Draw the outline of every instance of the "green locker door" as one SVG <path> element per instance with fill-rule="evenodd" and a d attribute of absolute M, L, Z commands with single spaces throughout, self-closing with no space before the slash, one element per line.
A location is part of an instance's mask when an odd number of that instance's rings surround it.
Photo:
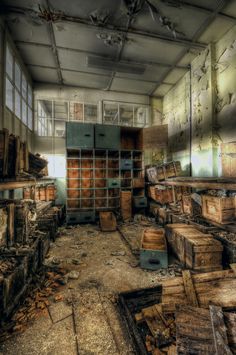
<path fill-rule="evenodd" d="M 94 147 L 94 125 L 92 124 L 83 123 L 71 122 L 67 122 L 66 127 L 66 147 L 69 148 L 84 148 L 93 149 Z"/>
<path fill-rule="evenodd" d="M 111 125 L 95 125 L 95 148 L 102 149 L 120 149 L 120 127 Z"/>

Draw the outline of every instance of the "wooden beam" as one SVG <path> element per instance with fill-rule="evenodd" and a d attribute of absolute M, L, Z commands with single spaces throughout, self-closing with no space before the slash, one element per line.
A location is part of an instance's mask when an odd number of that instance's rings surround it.
<path fill-rule="evenodd" d="M 232 190 L 236 190 L 236 183 L 235 179 L 217 178 L 199 178 L 201 179 L 195 178 L 191 178 L 187 177 L 183 178 L 182 177 L 180 178 L 170 179 L 163 181 L 158 182 L 158 184 L 166 186 L 176 186 L 189 187 L 201 189 L 218 189 L 223 190 L 221 189 Z"/>

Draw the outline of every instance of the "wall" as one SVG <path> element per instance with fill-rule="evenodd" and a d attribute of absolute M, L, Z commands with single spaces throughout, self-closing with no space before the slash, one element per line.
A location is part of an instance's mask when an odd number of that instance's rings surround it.
<path fill-rule="evenodd" d="M 236 26 L 225 34 L 221 40 L 214 44 L 209 45 L 206 50 L 202 51 L 191 63 L 191 69 L 165 96 L 163 100 L 163 118 L 162 122 L 168 124 L 168 131 L 169 145 L 167 155 L 167 160 L 173 159 L 180 160 L 184 171 L 184 175 L 191 174 L 194 176 L 221 176 L 221 160 L 220 147 L 222 142 L 227 143 L 227 142 L 236 141 L 236 79 Z"/>
<path fill-rule="evenodd" d="M 72 87 L 54 85 L 50 84 L 36 84 L 34 90 L 35 108 L 36 106 L 37 100 L 41 99 L 74 101 L 98 104 L 98 108 L 99 122 L 102 122 L 102 101 L 106 100 L 149 105 L 149 96 L 122 93 L 116 92 L 101 91 L 89 89 L 84 89 Z M 65 176 L 65 165 L 66 161 L 65 159 L 66 153 L 65 142 L 65 138 L 45 137 L 34 136 L 34 151 L 46 155 L 49 159 L 49 171 L 53 176 L 57 178 L 58 199 L 57 203 L 65 203 L 65 187 L 66 183 Z"/>

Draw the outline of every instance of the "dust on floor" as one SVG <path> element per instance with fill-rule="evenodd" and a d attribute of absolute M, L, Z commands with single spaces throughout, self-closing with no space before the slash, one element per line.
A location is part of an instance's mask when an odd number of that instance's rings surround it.
<path fill-rule="evenodd" d="M 147 271 L 140 269 L 136 258 L 132 253 L 118 231 L 107 233 L 101 232 L 97 226 L 88 225 L 69 228 L 61 228 L 60 234 L 55 243 L 52 243 L 49 254 L 46 260 L 46 264 L 63 267 L 69 272 L 69 276 L 64 280 L 66 284 L 60 291 L 61 302 L 51 302 L 45 315 L 33 321 L 23 333 L 15 335 L 0 345 L 0 355 L 65 355 L 90 355 L 94 354 L 109 355 L 122 354 L 122 355 L 135 353 L 117 308 L 116 302 L 118 293 L 135 289 L 155 286 L 162 280 L 169 277 L 174 277 L 175 273 L 173 269 L 167 271 Z"/>

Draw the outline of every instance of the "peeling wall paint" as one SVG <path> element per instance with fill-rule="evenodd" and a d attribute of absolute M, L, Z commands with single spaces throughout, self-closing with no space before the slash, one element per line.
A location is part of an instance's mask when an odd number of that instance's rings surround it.
<path fill-rule="evenodd" d="M 236 25 L 230 30 L 217 43 L 209 45 L 207 49 L 201 52 L 191 63 L 191 71 L 186 74 L 165 96 L 163 100 L 163 123 L 169 124 L 169 138 L 168 159 L 177 159 L 181 161 L 185 176 L 189 171 L 189 165 L 191 160 L 192 176 L 221 176 L 221 144 L 236 141 L 236 39 Z M 190 117 L 191 119 L 191 138 L 190 135 Z M 189 103 L 191 99 L 191 111 Z"/>
<path fill-rule="evenodd" d="M 189 176 L 190 160 L 190 92 L 190 73 L 186 73 L 185 75 L 171 91 L 164 97 L 163 104 L 163 123 L 168 125 L 168 145 L 167 160 L 180 160 L 183 169 L 185 174 Z"/>

